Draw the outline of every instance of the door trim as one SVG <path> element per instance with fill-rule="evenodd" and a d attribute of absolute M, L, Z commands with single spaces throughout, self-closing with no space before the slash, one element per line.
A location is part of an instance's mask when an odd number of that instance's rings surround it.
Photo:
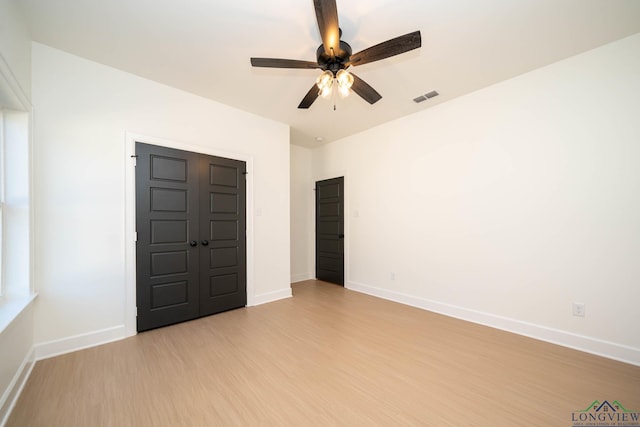
<path fill-rule="evenodd" d="M 125 306 L 123 323 L 125 327 L 125 337 L 136 335 L 136 260 L 135 227 L 136 214 L 135 209 L 135 171 L 134 167 L 135 143 L 138 142 L 170 148 L 237 160 L 245 161 L 247 174 L 246 189 L 246 270 L 247 306 L 255 305 L 254 276 L 254 224 L 253 211 L 253 157 L 245 154 L 229 152 L 210 147 L 185 143 L 129 132 L 125 132 L 125 198 L 124 202 L 125 210 L 124 226 L 125 250 Z"/>
<path fill-rule="evenodd" d="M 351 289 L 349 254 L 350 240 L 350 224 L 352 216 L 350 206 L 349 179 L 348 171 L 337 171 L 333 173 L 316 175 L 312 177 L 311 186 L 314 187 L 316 182 L 336 178 L 343 177 L 344 181 L 344 232 L 345 236 L 343 242 L 344 246 L 343 250 L 344 266 L 344 289 Z M 315 193 L 311 199 L 312 207 L 310 217 L 314 235 L 313 244 L 313 264 L 312 275 L 315 279 L 316 269 L 316 259 L 315 238 L 316 216 Z M 316 191 L 312 189 L 312 194 Z"/>

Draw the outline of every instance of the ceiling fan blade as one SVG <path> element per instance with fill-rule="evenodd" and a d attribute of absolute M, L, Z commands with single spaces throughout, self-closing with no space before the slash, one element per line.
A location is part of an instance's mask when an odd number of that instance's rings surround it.
<path fill-rule="evenodd" d="M 318 25 L 324 48 L 326 55 L 330 56 L 342 54 L 342 50 L 340 47 L 340 32 L 338 18 L 337 8 L 335 0 L 314 0 L 315 11 Z"/>
<path fill-rule="evenodd" d="M 314 84 L 307 94 L 305 96 L 300 103 L 298 107 L 300 109 L 308 109 L 318 97 L 319 95 L 319 90 L 316 84 Z"/>
<path fill-rule="evenodd" d="M 358 77 L 354 74 L 350 73 L 354 79 L 353 85 L 351 87 L 352 90 L 366 101 L 371 104 L 373 104 L 380 100 L 382 97 L 379 93 L 363 80 Z"/>
<path fill-rule="evenodd" d="M 361 51 L 355 54 L 351 55 L 346 65 L 357 66 L 376 61 L 404 53 L 417 48 L 421 47 L 421 36 L 420 31 L 416 31 L 386 41 Z"/>
<path fill-rule="evenodd" d="M 321 68 L 316 62 L 296 60 L 285 59 L 263 58 L 251 58 L 251 65 L 254 67 L 281 68 L 311 69 Z"/>

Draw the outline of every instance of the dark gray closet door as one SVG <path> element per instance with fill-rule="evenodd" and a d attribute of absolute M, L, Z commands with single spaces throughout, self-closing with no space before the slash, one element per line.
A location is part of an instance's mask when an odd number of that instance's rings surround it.
<path fill-rule="evenodd" d="M 136 167 L 137 295 L 138 331 L 145 330 L 180 322 L 246 305 L 245 186 L 245 163 L 238 161 L 140 143 L 136 143 L 137 163 Z"/>
<path fill-rule="evenodd" d="M 245 180 L 246 164 L 239 161 L 214 157 L 207 157 L 202 161 L 201 182 L 200 225 L 201 233 L 206 238 L 200 243 L 206 245 L 200 249 L 200 315 L 215 313 L 246 305 L 246 240 L 245 235 L 246 189 Z"/>

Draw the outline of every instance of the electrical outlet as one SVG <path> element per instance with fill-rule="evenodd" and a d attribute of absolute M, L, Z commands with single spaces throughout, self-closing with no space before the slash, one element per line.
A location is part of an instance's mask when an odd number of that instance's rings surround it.
<path fill-rule="evenodd" d="M 585 303 L 573 302 L 572 304 L 572 308 L 573 316 L 584 317 L 585 315 Z"/>

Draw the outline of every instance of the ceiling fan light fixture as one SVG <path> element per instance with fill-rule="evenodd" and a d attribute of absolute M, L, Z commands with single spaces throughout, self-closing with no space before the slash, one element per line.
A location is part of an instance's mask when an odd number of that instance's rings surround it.
<path fill-rule="evenodd" d="M 332 84 L 330 83 L 322 88 L 320 91 L 320 96 L 324 98 L 328 98 L 331 95 L 332 91 Z"/>
<path fill-rule="evenodd" d="M 354 79 L 354 78 L 350 73 L 343 69 L 342 69 L 337 72 L 336 77 L 337 80 L 340 87 L 345 87 L 348 89 L 353 85 Z"/>
<path fill-rule="evenodd" d="M 343 69 L 342 69 L 337 72 L 336 76 L 336 80 L 338 84 L 338 90 L 341 96 L 344 97 L 348 96 L 351 87 L 354 81 L 354 77 L 350 73 Z"/>
<path fill-rule="evenodd" d="M 332 71 L 326 70 L 316 79 L 316 84 L 320 92 L 320 96 L 327 97 L 331 92 L 334 77 Z"/>

